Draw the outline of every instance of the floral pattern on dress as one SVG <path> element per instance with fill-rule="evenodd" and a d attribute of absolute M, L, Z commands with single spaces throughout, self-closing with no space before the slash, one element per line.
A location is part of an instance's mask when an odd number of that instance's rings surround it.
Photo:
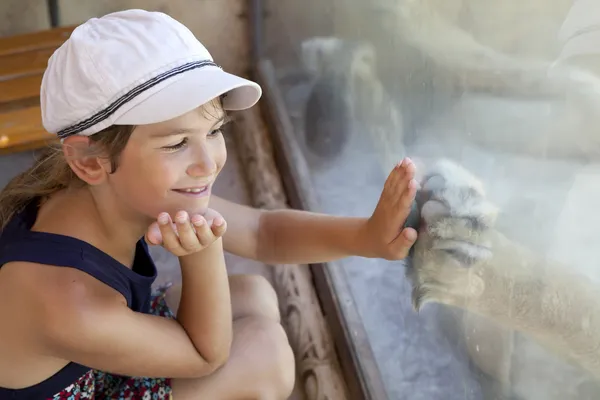
<path fill-rule="evenodd" d="M 85 399 L 104 400 L 163 400 L 172 399 L 171 392 L 171 383 L 169 378 L 128 377 L 111 374 L 96 370 L 90 370 L 75 382 L 47 400 L 81 400 Z M 165 301 L 166 292 L 170 285 L 166 285 L 159 288 L 152 294 L 151 303 L 151 314 L 169 318 L 175 317 Z"/>

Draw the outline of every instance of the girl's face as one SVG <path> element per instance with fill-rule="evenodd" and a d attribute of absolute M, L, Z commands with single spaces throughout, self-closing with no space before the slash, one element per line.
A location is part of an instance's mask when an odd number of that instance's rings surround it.
<path fill-rule="evenodd" d="M 209 104 L 177 118 L 164 122 L 139 126 L 135 128 L 120 158 L 118 167 L 115 173 L 109 176 L 109 183 L 118 197 L 132 209 L 152 219 L 156 218 L 160 212 L 167 212 L 173 217 L 177 211 L 184 210 L 191 214 L 204 213 L 208 206 L 213 184 L 226 162 L 227 154 L 221 128 L 225 122 L 226 114 L 218 107 Z"/>

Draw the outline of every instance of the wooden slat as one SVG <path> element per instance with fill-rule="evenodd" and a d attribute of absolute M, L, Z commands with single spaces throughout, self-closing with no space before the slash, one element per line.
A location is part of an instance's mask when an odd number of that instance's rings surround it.
<path fill-rule="evenodd" d="M 0 80 L 0 104 L 32 98 L 39 97 L 40 93 L 40 89 L 43 73 L 33 75 L 25 76 L 14 79 L 3 81 Z"/>
<path fill-rule="evenodd" d="M 12 137 L 26 131 L 35 130 L 43 130 L 40 107 L 31 107 L 22 109 L 0 114 L 0 134 L 6 136 Z"/>
<path fill-rule="evenodd" d="M 70 26 L 55 29 L 8 37 L 0 38 L 0 154 L 39 148 L 49 142 L 57 140 L 55 135 L 47 133 L 41 124 L 41 111 L 38 104 L 41 81 L 49 58 L 52 54 L 70 35 L 74 27 Z"/>
<path fill-rule="evenodd" d="M 43 128 L 41 120 L 41 111 L 39 106 L 37 107 L 31 107 L 27 108 L 0 114 L 0 152 L 3 153 L 25 149 L 30 149 L 42 146 L 49 141 L 56 140 L 56 136 L 49 133 Z"/>
<path fill-rule="evenodd" d="M 0 57 L 0 81 L 11 79 L 21 76 L 43 73 L 46 69 L 48 60 L 56 48 L 48 48 L 44 49 L 26 52 Z"/>
<path fill-rule="evenodd" d="M 17 53 L 39 50 L 47 48 L 55 48 L 61 45 L 70 35 L 74 28 L 73 26 L 69 26 L 43 31 L 20 35 L 5 37 L 0 37 L 0 57 Z"/>

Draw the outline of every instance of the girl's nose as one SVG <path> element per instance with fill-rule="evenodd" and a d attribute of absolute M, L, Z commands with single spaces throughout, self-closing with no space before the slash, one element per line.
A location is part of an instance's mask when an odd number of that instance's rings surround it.
<path fill-rule="evenodd" d="M 187 174 L 192 177 L 197 178 L 212 175 L 216 172 L 217 165 L 213 157 L 208 153 L 205 148 L 198 152 L 195 158 L 194 163 L 190 165 L 187 169 Z"/>

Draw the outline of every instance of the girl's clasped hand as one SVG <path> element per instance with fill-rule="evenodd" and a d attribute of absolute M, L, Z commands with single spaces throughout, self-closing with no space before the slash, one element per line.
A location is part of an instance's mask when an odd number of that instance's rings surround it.
<path fill-rule="evenodd" d="M 198 252 L 209 246 L 215 241 L 224 235 L 227 229 L 227 223 L 220 213 L 214 210 L 209 208 L 204 215 L 196 214 L 190 215 L 184 210 L 179 211 L 175 214 L 174 221 L 168 213 L 164 212 L 160 214 L 155 222 L 151 224 L 146 234 L 145 238 L 148 243 L 155 245 L 161 245 L 167 250 L 177 256 L 183 256 Z"/>

